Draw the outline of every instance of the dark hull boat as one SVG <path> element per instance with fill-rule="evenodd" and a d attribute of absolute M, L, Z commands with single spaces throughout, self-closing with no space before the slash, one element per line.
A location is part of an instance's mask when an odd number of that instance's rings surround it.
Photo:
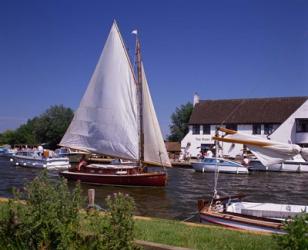
<path fill-rule="evenodd" d="M 167 174 L 164 172 L 145 172 L 123 173 L 101 173 L 104 171 L 100 170 L 92 171 L 94 170 L 84 171 L 80 171 L 71 169 L 67 171 L 62 172 L 59 174 L 69 180 L 78 181 L 99 185 L 114 185 L 137 186 L 165 186 L 167 182 Z"/>

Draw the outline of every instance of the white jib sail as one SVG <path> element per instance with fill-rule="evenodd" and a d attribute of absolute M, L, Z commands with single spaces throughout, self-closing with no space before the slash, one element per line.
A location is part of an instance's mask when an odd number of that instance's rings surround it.
<path fill-rule="evenodd" d="M 94 72 L 79 107 L 75 113 L 73 120 L 61 141 L 60 145 L 73 148 L 116 157 L 133 160 L 138 160 L 138 129 L 137 110 L 136 87 L 133 73 L 129 59 L 116 23 L 114 22 Z"/>
<path fill-rule="evenodd" d="M 142 63 L 142 69 L 143 103 L 143 115 L 144 137 L 144 162 L 154 164 L 156 165 L 171 166 L 171 164 L 167 152 L 162 135 L 159 124 L 154 107 L 150 93 L 143 65 Z"/>

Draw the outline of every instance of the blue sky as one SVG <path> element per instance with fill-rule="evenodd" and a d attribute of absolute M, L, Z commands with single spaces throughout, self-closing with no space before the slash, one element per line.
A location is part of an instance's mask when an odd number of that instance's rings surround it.
<path fill-rule="evenodd" d="M 134 29 L 138 29 L 141 39 L 144 64 L 156 111 L 164 134 L 167 134 L 170 116 L 177 106 L 192 100 L 194 92 L 198 92 L 202 99 L 219 99 L 279 96 L 308 96 L 308 0 L 263 0 L 177 1 L 166 0 L 146 1 L 112 1 L 26 0 L 1 0 L 0 5 L 0 132 L 9 128 L 13 129 L 28 119 L 40 114 L 52 105 L 61 104 L 76 109 L 88 83 L 104 44 L 114 18 L 117 20 L 122 34 L 131 54 L 134 50 L 134 37 L 129 33 Z"/>

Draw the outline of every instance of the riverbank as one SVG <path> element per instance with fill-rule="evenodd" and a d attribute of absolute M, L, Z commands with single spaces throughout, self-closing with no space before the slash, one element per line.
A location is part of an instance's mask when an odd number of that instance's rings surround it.
<path fill-rule="evenodd" d="M 134 216 L 135 224 L 135 239 L 138 241 L 152 242 L 172 246 L 193 249 L 255 249 L 253 250 L 262 249 L 276 249 L 276 244 L 271 235 L 251 232 L 239 231 L 208 225 L 204 225 L 196 223 L 187 223 L 179 221 L 154 218 L 138 216 Z M 0 198 L 0 209 L 8 200 L 4 198 Z M 0 221 L 1 219 L 1 212 L 0 214 Z"/>
<path fill-rule="evenodd" d="M 135 217 L 135 229 L 136 239 L 169 245 L 173 246 L 182 247 L 193 249 L 220 249 L 254 249 L 252 250 L 276 249 L 277 247 L 276 243 L 271 235 L 253 233 L 251 232 L 237 231 L 209 225 L 202 225 L 194 223 L 183 223 L 179 221 L 172 220 L 158 219 L 139 217 Z"/>

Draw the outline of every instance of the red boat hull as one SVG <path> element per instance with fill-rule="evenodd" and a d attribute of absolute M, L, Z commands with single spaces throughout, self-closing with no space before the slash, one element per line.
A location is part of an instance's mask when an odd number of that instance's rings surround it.
<path fill-rule="evenodd" d="M 113 185 L 136 186 L 165 186 L 167 182 L 167 174 L 164 172 L 156 172 L 140 173 L 124 175 L 110 174 L 104 174 L 84 172 L 72 171 L 64 171 L 59 174 L 69 180 L 70 180 L 99 185 Z"/>

